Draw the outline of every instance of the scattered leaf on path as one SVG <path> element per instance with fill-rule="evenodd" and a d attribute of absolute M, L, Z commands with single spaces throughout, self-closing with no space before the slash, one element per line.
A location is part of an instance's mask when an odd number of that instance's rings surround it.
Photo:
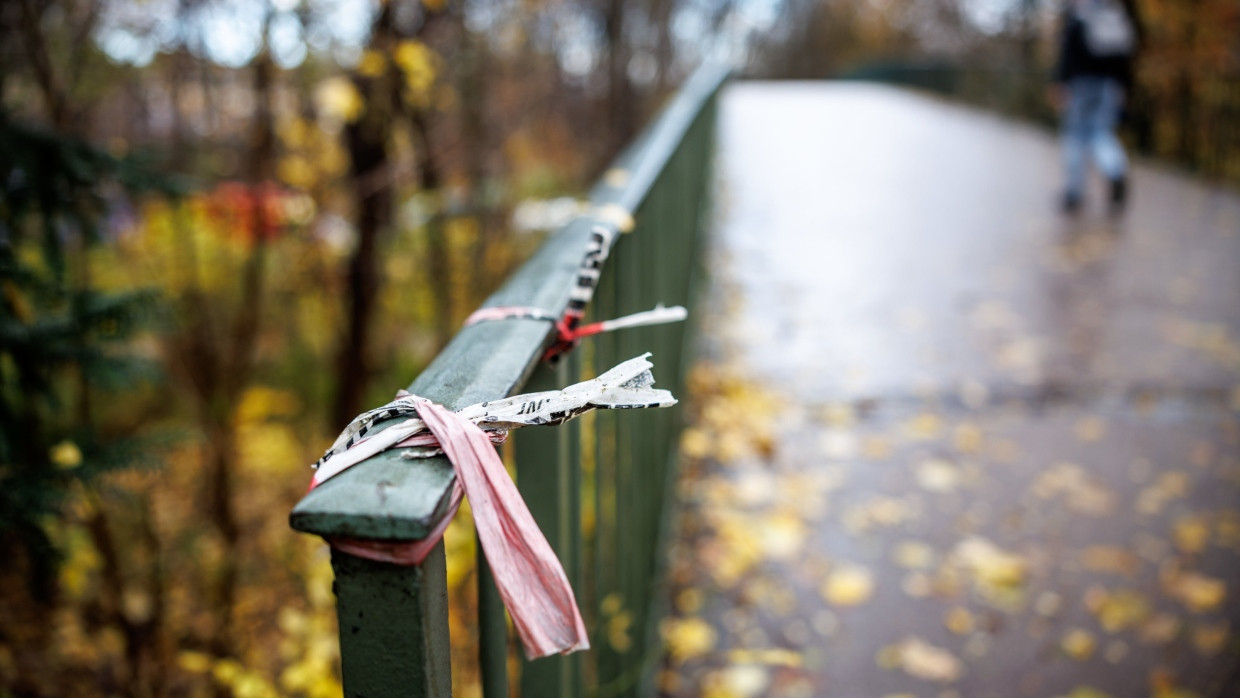
<path fill-rule="evenodd" d="M 1174 571 L 1163 575 L 1164 590 L 1173 598 L 1178 600 L 1194 612 L 1205 612 L 1217 608 L 1226 597 L 1226 585 L 1223 580 L 1207 576 L 1196 572 Z"/>
<path fill-rule="evenodd" d="M 919 541 L 905 540 L 898 543 L 892 551 L 892 559 L 899 566 L 908 569 L 924 569 L 930 567 L 933 563 L 935 555 L 933 549 L 928 545 Z"/>
<path fill-rule="evenodd" d="M 879 664 L 887 668 L 899 668 L 909 675 L 920 679 L 942 683 L 950 683 L 958 680 L 963 671 L 963 663 L 953 654 L 947 650 L 933 645 L 917 637 L 908 637 L 895 645 L 889 646 L 880 651 Z"/>
<path fill-rule="evenodd" d="M 1203 655 L 1212 656 L 1219 654 L 1225 646 L 1230 636 L 1228 623 L 1225 621 L 1218 623 L 1203 625 L 1194 629 L 1192 635 L 1193 646 Z"/>
<path fill-rule="evenodd" d="M 822 597 L 831 604 L 841 606 L 855 606 L 866 602 L 871 598 L 874 588 L 874 581 L 872 573 L 868 570 L 862 567 L 854 565 L 848 565 L 831 571 L 821 590 Z"/>
<path fill-rule="evenodd" d="M 1086 570 L 1131 576 L 1135 573 L 1140 564 L 1140 560 L 1128 550 L 1117 546 L 1110 546 L 1097 545 L 1087 547 L 1082 551 L 1080 556 L 1082 567 Z"/>
<path fill-rule="evenodd" d="M 1195 554 L 1203 552 L 1209 542 L 1211 532 L 1209 522 L 1204 516 L 1196 515 L 1180 516 L 1175 522 L 1173 530 L 1173 538 L 1178 549 L 1182 552 L 1189 554 Z"/>
<path fill-rule="evenodd" d="M 1085 661 L 1093 655 L 1096 647 L 1096 641 L 1093 635 L 1087 631 L 1079 628 L 1075 628 L 1068 631 L 1061 640 L 1060 646 L 1065 655 L 1079 661 Z"/>
<path fill-rule="evenodd" d="M 702 693 L 703 698 L 749 698 L 765 695 L 770 682 L 769 671 L 763 666 L 751 664 L 741 664 L 710 672 L 703 680 Z"/>
<path fill-rule="evenodd" d="M 666 647 L 673 660 L 678 663 L 704 655 L 714 649 L 717 637 L 714 628 L 706 621 L 696 616 L 686 618 L 671 618 L 664 621 L 661 628 Z"/>
<path fill-rule="evenodd" d="M 956 606 L 949 609 L 944 616 L 944 624 L 947 629 L 953 633 L 959 635 L 966 635 L 972 632 L 975 626 L 975 621 L 972 613 L 963 607 Z"/>
<path fill-rule="evenodd" d="M 919 486 L 929 491 L 939 493 L 946 493 L 954 491 L 958 487 L 960 480 L 960 472 L 953 464 L 941 459 L 929 459 L 918 464 L 915 470 L 915 478 Z"/>

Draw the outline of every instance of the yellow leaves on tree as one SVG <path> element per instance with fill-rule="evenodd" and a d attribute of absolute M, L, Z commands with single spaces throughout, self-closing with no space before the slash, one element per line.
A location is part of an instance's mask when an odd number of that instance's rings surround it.
<path fill-rule="evenodd" d="M 381 76 L 385 71 L 388 64 L 386 59 L 380 51 L 368 48 L 364 50 L 356 68 L 357 71 L 360 75 L 371 78 L 375 78 Z"/>
<path fill-rule="evenodd" d="M 345 173 L 348 163 L 344 150 L 338 137 L 324 128 L 324 124 L 313 122 L 298 116 L 281 120 L 277 127 L 277 133 L 283 146 L 283 153 L 277 164 L 277 173 L 281 181 L 290 186 L 313 192 L 319 187 L 329 184 Z"/>
<path fill-rule="evenodd" d="M 404 40 L 399 43 L 392 54 L 393 63 L 400 68 L 404 82 L 403 96 L 410 105 L 417 107 L 425 107 L 429 105 L 432 90 L 437 74 L 437 56 L 426 44 L 415 40 Z"/>
<path fill-rule="evenodd" d="M 58 469 L 65 470 L 74 468 L 81 464 L 82 460 L 82 454 L 78 446 L 73 442 L 68 440 L 64 440 L 52 447 L 49 451 L 49 459 Z"/>
<path fill-rule="evenodd" d="M 363 97 L 351 80 L 342 76 L 327 78 L 318 84 L 314 94 L 314 100 L 320 116 L 329 123 L 329 128 L 353 122 L 361 115 L 365 106 Z"/>

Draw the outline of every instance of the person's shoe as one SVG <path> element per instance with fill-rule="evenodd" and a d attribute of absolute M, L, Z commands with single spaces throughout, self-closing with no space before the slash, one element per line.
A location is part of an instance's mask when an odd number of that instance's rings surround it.
<path fill-rule="evenodd" d="M 1121 176 L 1110 181 L 1110 203 L 1111 213 L 1116 214 L 1122 212 L 1126 204 L 1128 194 L 1128 190 L 1126 177 Z"/>
<path fill-rule="evenodd" d="M 1073 192 L 1066 192 L 1063 196 L 1061 202 L 1061 209 L 1064 214 L 1073 215 L 1080 211 L 1082 204 L 1082 196 Z"/>

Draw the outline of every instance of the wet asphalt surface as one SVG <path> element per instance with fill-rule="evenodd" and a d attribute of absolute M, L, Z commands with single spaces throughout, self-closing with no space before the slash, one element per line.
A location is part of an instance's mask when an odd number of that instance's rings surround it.
<path fill-rule="evenodd" d="M 671 563 L 673 617 L 662 627 L 669 651 L 659 683 L 668 696 L 1009 697 L 1240 696 L 1240 193 L 1141 162 L 1132 173 L 1130 205 L 1121 217 L 1107 216 L 1099 181 L 1080 216 L 1067 219 L 1055 209 L 1061 172 L 1054 137 L 1037 129 L 912 93 L 863 84 L 739 83 L 722 98 L 710 298 L 701 359 L 690 397 L 679 527 Z"/>

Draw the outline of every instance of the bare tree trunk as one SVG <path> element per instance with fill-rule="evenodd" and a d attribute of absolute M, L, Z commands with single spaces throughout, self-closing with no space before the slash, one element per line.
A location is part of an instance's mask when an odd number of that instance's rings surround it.
<path fill-rule="evenodd" d="M 232 656 L 235 648 L 233 629 L 233 610 L 235 606 L 238 570 L 236 553 L 240 537 L 240 529 L 233 506 L 235 456 L 236 452 L 235 437 L 228 409 L 222 417 L 209 432 L 210 443 L 207 473 L 208 485 L 206 489 L 208 517 L 221 540 L 223 549 L 219 568 L 212 581 L 211 598 L 216 624 L 210 645 L 213 653 L 221 657 Z"/>
<path fill-rule="evenodd" d="M 376 257 L 378 236 L 387 222 L 392 204 L 392 191 L 389 179 L 390 157 L 387 139 L 391 116 L 391 94 L 384 94 L 388 76 L 370 78 L 354 75 L 354 84 L 366 100 L 366 108 L 360 119 L 347 125 L 346 131 L 354 209 L 357 213 L 357 241 L 348 263 L 346 329 L 337 355 L 336 368 L 337 389 L 330 424 L 341 427 L 360 411 L 362 398 L 369 372 L 365 355 L 379 288 L 379 281 Z M 392 4 L 385 4 L 376 18 L 372 32 L 372 45 L 386 46 L 392 42 L 394 18 Z"/>
<path fill-rule="evenodd" d="M 141 540 L 150 555 L 149 566 L 147 572 L 147 590 L 150 595 L 150 614 L 144 624 L 142 661 L 138 666 L 140 685 L 149 696 L 156 697 L 166 695 L 166 671 L 169 663 L 168 632 L 165 624 L 167 607 L 167 590 L 162 543 L 156 531 L 149 491 L 139 494 L 139 521 Z"/>
<path fill-rule="evenodd" d="M 470 207 L 476 217 L 478 232 L 470 257 L 474 274 L 485 278 L 479 293 L 486 293 L 491 285 L 487 254 L 501 232 L 486 209 L 489 203 L 484 200 L 487 173 L 486 154 L 489 150 L 488 133 L 486 128 L 488 51 L 485 42 L 464 27 L 462 22 L 460 33 L 463 52 L 458 93 L 462 96 L 461 119 L 462 139 L 466 153 L 465 158 L 470 190 Z M 476 298 L 469 298 L 471 306 Z"/>
<path fill-rule="evenodd" d="M 41 26 L 44 4 L 33 0 L 20 0 L 20 11 L 21 31 L 30 65 L 42 96 L 53 128 L 61 133 L 72 133 L 72 120 L 65 88 L 53 65 L 43 34 L 43 30 Z"/>
<path fill-rule="evenodd" d="M 233 626 L 239 563 L 237 552 L 242 535 L 234 504 L 237 437 L 234 419 L 236 404 L 252 378 L 263 303 L 268 242 L 274 224 L 267 215 L 266 199 L 274 165 L 275 147 L 272 103 L 274 66 L 269 52 L 265 49 L 255 58 L 253 84 L 257 107 L 255 112 L 250 158 L 247 168 L 251 200 L 251 252 L 242 271 L 240 306 L 224 351 L 223 371 L 219 377 L 218 400 L 208 410 L 213 416 L 208 509 L 213 524 L 221 538 L 225 550 L 215 588 L 218 622 L 213 648 L 219 656 L 228 656 L 235 651 L 236 641 Z"/>
<path fill-rule="evenodd" d="M 147 548 L 152 558 L 153 568 L 147 588 L 151 595 L 148 608 L 126 608 L 127 582 L 124 561 L 127 557 L 119 546 L 113 523 L 101 498 L 92 493 L 89 498 L 91 511 L 85 523 L 93 545 L 101 561 L 99 593 L 93 601 L 93 611 L 87 617 L 94 617 L 102 625 L 118 628 L 121 632 L 124 661 L 99 678 L 109 693 L 125 693 L 136 696 L 154 698 L 163 694 L 161 661 L 164 653 L 160 649 L 163 642 L 163 599 L 159 544 L 150 528 L 149 501 L 144 494 L 140 496 L 138 524 L 143 529 L 141 540 L 128 545 Z"/>
<path fill-rule="evenodd" d="M 1186 0 L 1180 11 L 1183 23 L 1184 37 L 1181 46 L 1182 50 L 1176 86 L 1176 95 L 1178 130 L 1179 137 L 1177 145 L 1178 157 L 1191 168 L 1198 164 L 1198 151 L 1195 138 L 1196 130 L 1194 121 L 1196 112 L 1194 76 L 1196 60 L 1195 42 L 1197 37 L 1198 12 L 1200 4 L 1199 0 Z"/>
<path fill-rule="evenodd" d="M 386 181 L 389 165 L 386 118 L 373 113 L 378 110 L 368 109 L 367 114 L 347 128 L 347 141 L 350 156 L 354 206 L 357 211 L 357 236 L 356 245 L 349 260 L 347 277 L 348 299 L 345 334 L 337 357 L 336 373 L 338 384 L 331 425 L 341 427 L 360 411 L 362 397 L 368 375 L 365 354 L 376 303 L 379 284 L 376 258 L 378 237 L 392 204 L 391 185 Z"/>
<path fill-rule="evenodd" d="M 451 263 L 446 236 L 446 216 L 441 204 L 426 223 L 428 247 L 428 271 L 432 286 L 436 290 L 435 319 L 436 350 L 442 349 L 451 338 L 454 330 L 452 313 L 454 302 L 451 273 Z M 420 177 L 420 187 L 423 192 L 438 192 L 442 184 L 443 174 L 439 163 L 432 151 L 427 115 L 420 110 L 411 115 L 410 122 L 414 139 Z"/>
<path fill-rule="evenodd" d="M 671 27 L 671 18 L 674 7 L 674 0 L 653 0 L 651 12 L 651 16 L 657 33 L 655 56 L 657 67 L 656 96 L 660 99 L 674 87 L 674 77 L 672 69 L 675 53 Z"/>
<path fill-rule="evenodd" d="M 331 423 L 341 427 L 362 409 L 362 398 L 369 372 L 366 357 L 380 283 L 376 258 L 380 233 L 388 221 L 393 203 L 393 186 L 389 175 L 392 165 L 387 137 L 397 115 L 421 118 L 416 110 L 401 101 L 399 90 L 391 82 L 397 78 L 390 66 L 386 74 L 372 79 L 354 75 L 354 83 L 365 97 L 366 108 L 361 118 L 346 128 L 346 138 L 350 159 L 354 206 L 357 212 L 357 243 L 348 265 L 348 317 L 336 364 L 337 388 Z M 394 2 L 384 3 L 373 25 L 371 45 L 382 50 L 390 49 L 402 35 L 396 26 Z M 437 189 L 440 176 L 427 145 L 424 122 L 421 127 L 414 126 L 415 142 L 423 146 L 419 148 L 424 190 Z M 432 25 L 460 9 L 450 6 L 446 9 L 426 12 L 414 35 L 426 35 Z M 431 265 L 433 274 L 437 265 L 435 259 L 446 256 L 441 230 L 436 234 L 436 222 L 431 223 L 432 244 Z M 437 320 L 437 339 L 444 342 L 442 320 Z M 433 187 L 426 187 L 427 166 L 432 169 Z M 436 288 L 445 289 L 436 278 Z"/>
<path fill-rule="evenodd" d="M 632 86 L 628 76 L 629 51 L 625 37 L 625 8 L 623 0 L 607 0 L 604 18 L 607 44 L 608 96 L 607 111 L 607 122 L 609 126 L 609 148 L 608 159 L 626 145 L 634 136 L 636 129 L 636 108 Z"/>

